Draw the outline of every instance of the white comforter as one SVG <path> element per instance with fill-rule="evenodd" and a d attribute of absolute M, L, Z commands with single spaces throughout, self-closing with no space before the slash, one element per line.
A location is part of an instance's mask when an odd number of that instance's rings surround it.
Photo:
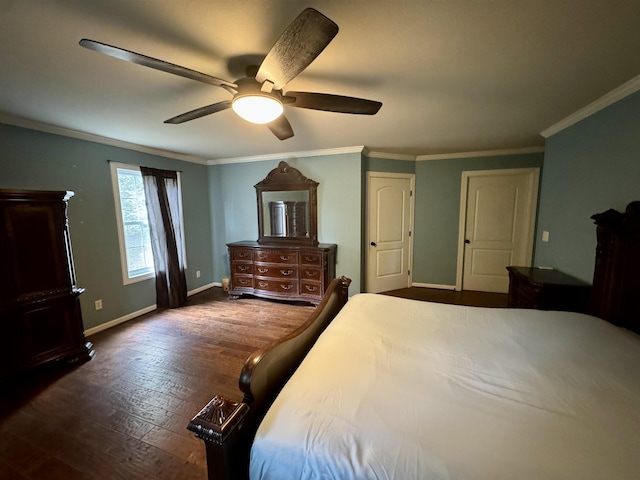
<path fill-rule="evenodd" d="M 381 295 L 361 294 L 354 296 L 322 336 L 276 400 L 258 430 L 251 455 L 252 480 L 317 479 L 505 479 L 640 480 L 640 339 L 597 318 L 573 313 L 463 307 L 400 299 Z"/>

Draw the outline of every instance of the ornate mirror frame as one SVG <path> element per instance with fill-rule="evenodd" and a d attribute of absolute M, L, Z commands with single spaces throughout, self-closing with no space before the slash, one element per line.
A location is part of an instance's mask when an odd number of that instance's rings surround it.
<path fill-rule="evenodd" d="M 318 245 L 317 232 L 317 187 L 318 183 L 306 177 L 298 170 L 281 161 L 277 168 L 273 169 L 262 181 L 255 185 L 257 198 L 259 238 L 257 243 L 264 244 L 299 245 Z M 276 219 L 272 217 L 274 210 L 281 212 L 282 219 Z M 278 228 L 278 232 L 273 232 L 275 224 Z"/>

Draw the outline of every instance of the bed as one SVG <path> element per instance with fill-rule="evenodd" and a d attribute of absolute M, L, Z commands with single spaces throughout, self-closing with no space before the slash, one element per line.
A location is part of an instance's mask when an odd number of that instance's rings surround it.
<path fill-rule="evenodd" d="M 616 295 L 632 306 L 615 307 L 612 322 L 580 313 L 452 306 L 371 294 L 356 294 L 347 301 L 349 279 L 334 279 L 317 310 L 298 331 L 249 357 L 240 377 L 241 403 L 216 396 L 188 425 L 206 443 L 209 478 L 268 480 L 292 478 L 387 479 L 604 479 L 640 479 L 640 338 L 634 333 L 613 323 L 637 327 L 638 317 L 621 316 L 620 312 L 637 312 L 637 295 L 625 294 L 629 281 L 635 289 L 635 276 L 625 273 L 629 280 L 617 283 Z M 638 231 L 607 211 L 607 215 L 595 218 L 599 231 L 594 288 L 611 291 L 613 255 L 628 266 L 628 258 L 636 258 Z M 592 296 L 600 316 L 606 318 L 607 295 L 596 291 Z M 637 203 L 624 214 L 637 217 Z M 614 247 L 620 235 L 627 247 Z"/>

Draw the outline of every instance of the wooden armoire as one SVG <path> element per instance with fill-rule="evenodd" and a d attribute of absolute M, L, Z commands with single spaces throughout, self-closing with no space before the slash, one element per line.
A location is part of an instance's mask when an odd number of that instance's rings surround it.
<path fill-rule="evenodd" d="M 84 289 L 77 287 L 67 217 L 67 202 L 74 192 L 54 191 L 0 190 L 0 381 L 4 381 L 32 367 L 54 360 L 79 361 L 90 359 L 93 355 L 92 344 L 85 341 L 79 298 Z"/>
<path fill-rule="evenodd" d="M 635 201 L 628 204 L 624 213 L 611 209 L 591 217 L 597 226 L 597 243 L 592 295 L 590 301 L 589 313 L 636 332 L 640 333 L 640 201 Z"/>

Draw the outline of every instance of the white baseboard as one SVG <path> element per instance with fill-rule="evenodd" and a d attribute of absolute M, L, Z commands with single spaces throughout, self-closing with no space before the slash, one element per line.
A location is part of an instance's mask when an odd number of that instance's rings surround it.
<path fill-rule="evenodd" d="M 196 294 L 213 287 L 216 286 L 220 287 L 222 286 L 221 282 L 212 282 L 212 283 L 205 285 L 202 286 L 188 292 L 187 295 L 190 296 Z"/>
<path fill-rule="evenodd" d="M 153 305 L 149 306 L 142 309 L 112 320 L 86 330 L 84 333 L 86 337 L 105 330 L 155 310 L 157 307 L 156 303 Z M 202 286 L 188 292 L 187 295 L 190 296 L 201 292 L 215 286 L 221 286 L 221 283 L 214 282 L 209 284 Z"/>
<path fill-rule="evenodd" d="M 455 285 L 432 284 L 426 283 L 414 283 L 416 282 L 412 283 L 412 287 L 432 288 L 436 289 L 451 290 L 456 290 Z"/>
<path fill-rule="evenodd" d="M 157 305 L 153 305 L 137 311 L 104 323 L 86 330 L 84 331 L 85 336 L 89 336 L 117 325 L 155 310 Z"/>

